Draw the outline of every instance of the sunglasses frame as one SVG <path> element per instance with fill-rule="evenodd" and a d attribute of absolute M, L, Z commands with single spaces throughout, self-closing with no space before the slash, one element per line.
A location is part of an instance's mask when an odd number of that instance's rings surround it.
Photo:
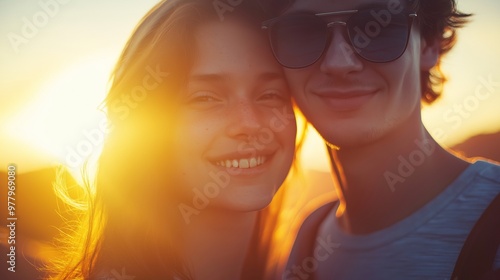
<path fill-rule="evenodd" d="M 267 20 L 262 23 L 261 28 L 264 30 L 270 31 L 274 24 L 285 18 L 296 15 L 312 15 L 321 19 L 326 25 L 327 35 L 326 39 L 327 41 L 320 55 L 310 63 L 306 65 L 290 67 L 281 62 L 277 55 L 271 39 L 271 32 L 268 32 L 269 39 L 271 43 L 271 47 L 274 54 L 279 63 L 286 68 L 295 69 L 305 68 L 314 64 L 322 57 L 330 44 L 332 33 L 331 28 L 337 25 L 339 25 L 347 27 L 349 21 L 353 15 L 361 11 L 372 10 L 370 9 L 366 9 L 358 10 L 355 9 L 351 10 L 328 12 L 312 14 L 303 12 L 290 15 L 281 16 Z M 346 32 L 349 38 L 348 43 L 359 57 L 367 61 L 375 63 L 387 63 L 398 59 L 403 55 L 407 48 L 413 22 L 417 16 L 417 12 L 409 12 L 408 17 L 408 26 L 406 42 L 401 54 L 394 58 L 389 60 L 379 61 L 368 59 L 361 55 L 358 50 L 354 45 L 351 35 L 347 28 Z M 321 18 L 325 17 L 340 16 L 344 16 L 349 14 L 349 18 L 344 21 L 336 20 L 330 21 L 326 21 Z"/>

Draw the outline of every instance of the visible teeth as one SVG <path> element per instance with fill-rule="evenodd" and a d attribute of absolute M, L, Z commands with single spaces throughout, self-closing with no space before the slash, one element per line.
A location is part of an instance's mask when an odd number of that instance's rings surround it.
<path fill-rule="evenodd" d="M 225 160 L 219 161 L 215 163 L 217 166 L 220 166 L 228 168 L 240 168 L 244 169 L 253 168 L 257 166 L 262 165 L 265 161 L 265 157 L 261 156 L 257 157 L 247 158 L 236 160 L 238 159 L 229 160 Z"/>
<path fill-rule="evenodd" d="M 249 168 L 249 160 L 247 159 L 241 159 L 239 162 L 239 168 L 243 168 L 245 169 Z"/>

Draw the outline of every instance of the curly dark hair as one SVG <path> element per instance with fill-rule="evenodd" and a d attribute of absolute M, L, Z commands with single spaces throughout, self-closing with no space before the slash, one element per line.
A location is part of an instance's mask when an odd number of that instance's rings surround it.
<path fill-rule="evenodd" d="M 441 68 L 442 57 L 449 52 L 455 44 L 457 39 L 457 30 L 465 25 L 469 20 L 470 14 L 460 12 L 457 8 L 456 0 L 406 0 L 410 8 L 418 14 L 417 21 L 422 37 L 429 42 L 436 40 L 440 40 L 439 58 L 435 66 L 429 71 L 423 71 L 421 74 L 422 98 L 422 102 L 430 104 L 436 100 L 442 93 L 444 83 L 447 81 L 446 77 Z M 260 0 L 262 6 L 267 10 L 270 17 L 279 15 L 297 0 Z"/>
<path fill-rule="evenodd" d="M 458 11 L 455 0 L 418 0 L 409 2 L 413 2 L 412 7 L 418 14 L 418 22 L 422 37 L 429 41 L 440 40 L 439 58 L 437 64 L 429 71 L 425 71 L 421 73 L 422 99 L 424 102 L 429 104 L 436 100 L 442 93 L 443 86 L 447 79 L 441 68 L 442 57 L 449 52 L 455 45 L 457 38 L 457 30 L 465 25 L 471 15 Z"/>

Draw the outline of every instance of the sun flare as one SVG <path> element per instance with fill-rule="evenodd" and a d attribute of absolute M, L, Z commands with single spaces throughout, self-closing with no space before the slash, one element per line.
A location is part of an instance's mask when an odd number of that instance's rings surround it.
<path fill-rule="evenodd" d="M 85 160 L 100 153 L 104 135 L 90 139 L 89 137 L 106 119 L 104 112 L 100 110 L 100 105 L 104 99 L 110 73 L 114 62 L 111 55 L 96 55 L 82 60 L 63 70 L 51 80 L 41 87 L 33 101 L 28 104 L 13 118 L 8 127 L 8 131 L 12 136 L 26 144 L 52 156 L 56 162 L 67 166 L 72 169 L 80 169 Z"/>

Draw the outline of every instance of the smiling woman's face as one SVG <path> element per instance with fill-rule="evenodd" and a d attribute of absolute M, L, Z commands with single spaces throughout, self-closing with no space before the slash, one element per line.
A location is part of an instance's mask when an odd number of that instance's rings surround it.
<path fill-rule="evenodd" d="M 176 132 L 173 146 L 175 157 L 174 162 L 177 180 L 183 192 L 185 205 L 200 211 L 206 207 L 212 207 L 242 211 L 250 211 L 262 209 L 270 203 L 275 193 L 287 175 L 293 159 L 295 144 L 296 125 L 287 85 L 280 66 L 276 62 L 267 43 L 266 37 L 255 27 L 229 19 L 222 22 L 216 21 L 205 23 L 195 31 L 195 50 L 194 62 L 188 74 L 187 88 L 182 94 L 181 103 L 176 116 Z"/>

